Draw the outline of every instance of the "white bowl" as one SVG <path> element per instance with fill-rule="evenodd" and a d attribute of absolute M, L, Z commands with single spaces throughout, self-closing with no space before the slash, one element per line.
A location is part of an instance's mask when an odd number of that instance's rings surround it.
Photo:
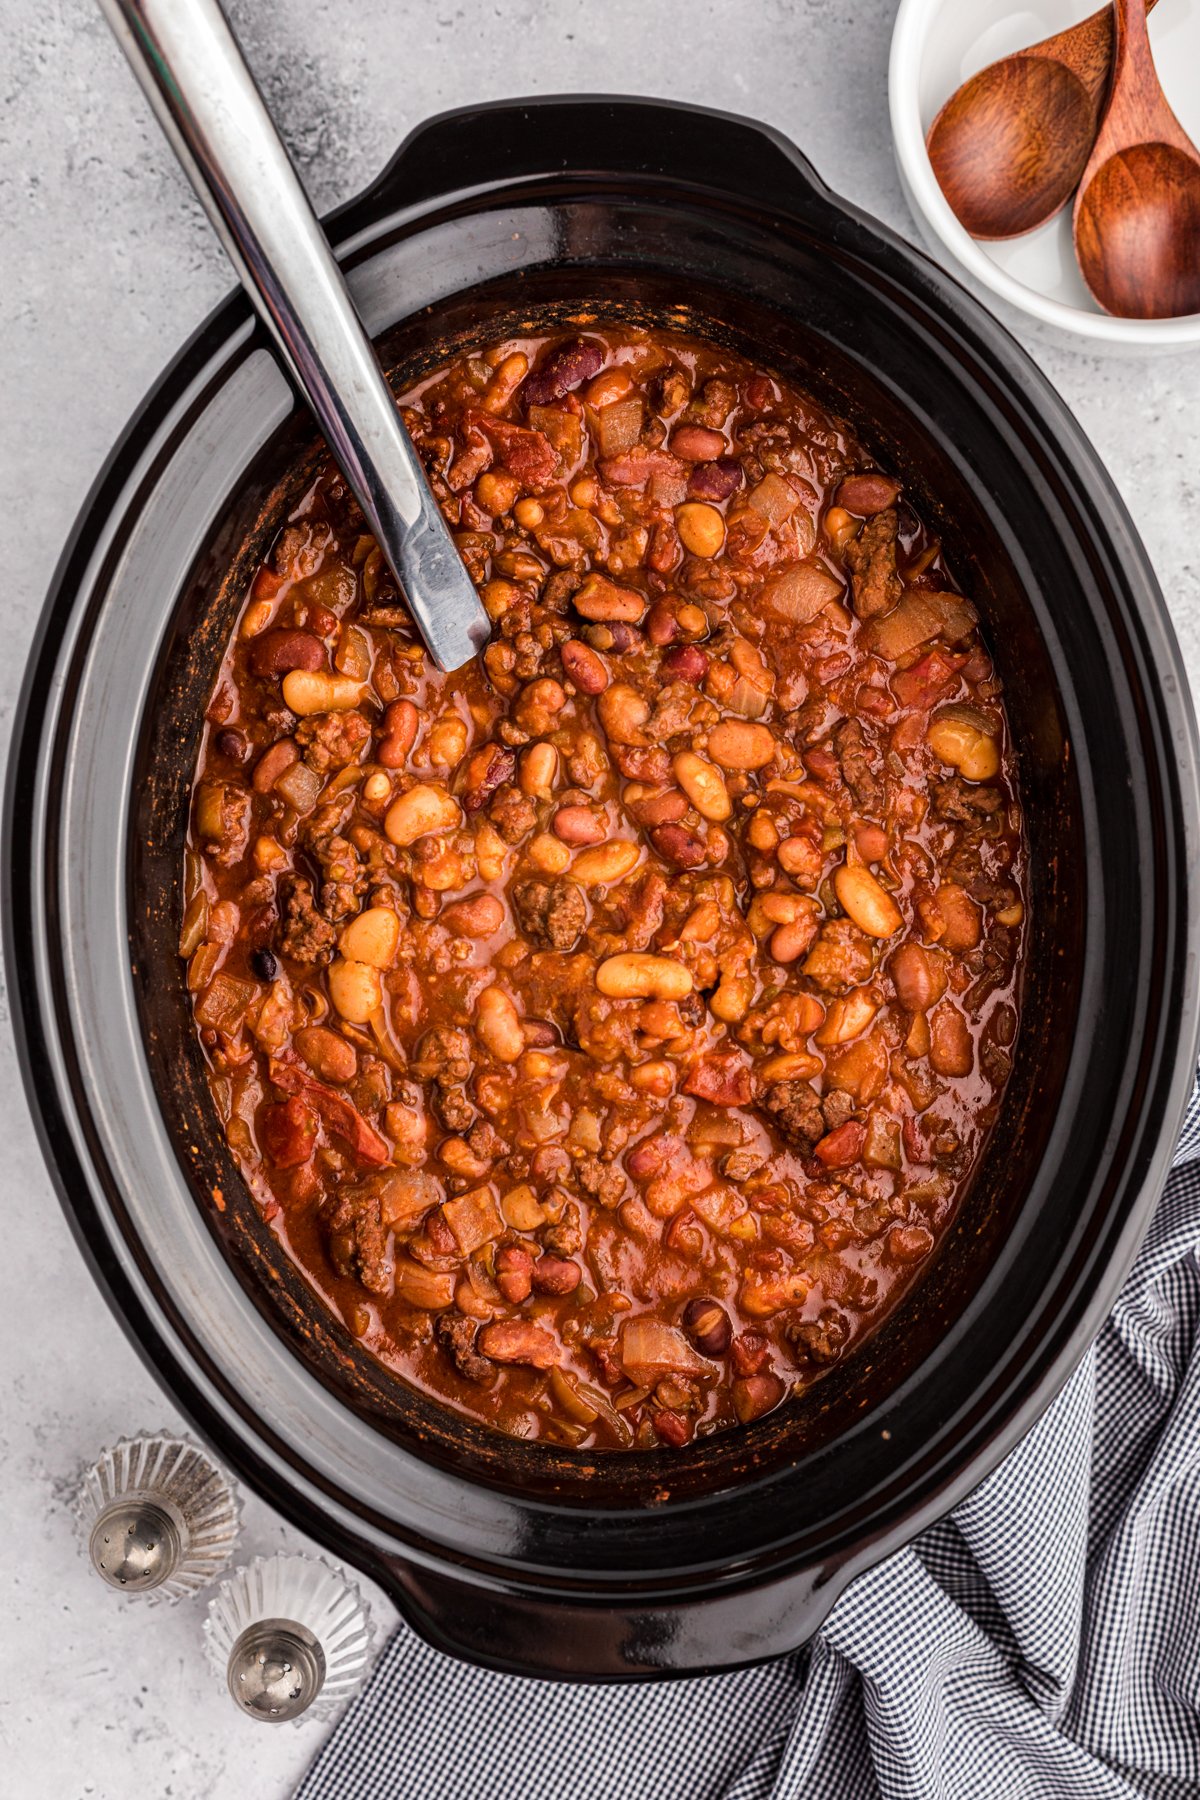
<path fill-rule="evenodd" d="M 1111 317 L 1098 308 L 1082 280 L 1073 254 L 1070 205 L 1045 225 L 1023 237 L 995 243 L 977 242 L 958 222 L 937 184 L 925 148 L 925 135 L 942 104 L 962 82 L 985 65 L 1079 21 L 1095 8 L 1088 0 L 901 0 L 893 32 L 889 69 L 889 108 L 899 175 L 919 230 L 935 256 L 1038 324 L 1041 334 L 1061 341 L 1062 333 L 1113 349 L 1174 350 L 1200 345 L 1200 313 L 1169 320 L 1128 320 Z M 1170 103 L 1193 140 L 1200 144 L 1200 0 L 1160 0 L 1149 21 L 1157 69 Z"/>

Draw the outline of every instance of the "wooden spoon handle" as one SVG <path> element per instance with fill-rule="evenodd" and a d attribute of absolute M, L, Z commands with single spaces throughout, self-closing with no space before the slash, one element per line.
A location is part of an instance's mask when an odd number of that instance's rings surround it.
<path fill-rule="evenodd" d="M 1148 6 L 1145 0 L 1114 0 L 1115 31 L 1114 54 L 1114 75 L 1110 97 L 1091 160 L 1091 168 L 1099 168 L 1105 160 L 1132 145 L 1153 142 L 1167 143 L 1194 156 L 1194 147 L 1171 109 L 1157 75 L 1147 27 Z"/>
<path fill-rule="evenodd" d="M 1102 101 L 1115 61 L 1115 37 L 1114 6 L 1107 3 L 1083 21 L 1031 46 L 1019 54 L 1060 61 L 1067 65 L 1084 84 L 1093 100 L 1098 104 Z M 1158 1 L 1148 0 L 1147 13 Z"/>

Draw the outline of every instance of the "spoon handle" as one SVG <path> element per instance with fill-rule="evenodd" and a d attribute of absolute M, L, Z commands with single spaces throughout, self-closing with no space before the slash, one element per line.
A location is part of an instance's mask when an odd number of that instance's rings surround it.
<path fill-rule="evenodd" d="M 217 0 L 99 0 L 104 13 L 261 317 L 264 321 L 356 496 L 435 661 L 444 670 L 460 667 L 487 640 L 488 621 L 428 484 L 346 283 Z"/>

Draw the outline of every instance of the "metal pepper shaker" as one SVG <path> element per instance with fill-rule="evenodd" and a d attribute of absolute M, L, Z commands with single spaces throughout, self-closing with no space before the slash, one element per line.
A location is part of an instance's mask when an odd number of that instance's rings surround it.
<path fill-rule="evenodd" d="M 127 1595 L 174 1602 L 211 1582 L 229 1562 L 238 1538 L 240 1506 L 235 1486 L 200 1446 L 184 1436 L 144 1433 L 122 1439 L 82 1473 L 74 1510 L 81 1544 L 97 1573 L 110 1585 Z"/>
<path fill-rule="evenodd" d="M 369 1660 L 372 1641 L 371 1615 L 358 1588 L 343 1572 L 319 1558 L 281 1554 L 240 1567 L 224 1580 L 210 1599 L 204 1633 L 208 1662 L 241 1710 L 254 1719 L 275 1723 L 299 1720 L 303 1715 L 328 1715 L 358 1687 Z"/>

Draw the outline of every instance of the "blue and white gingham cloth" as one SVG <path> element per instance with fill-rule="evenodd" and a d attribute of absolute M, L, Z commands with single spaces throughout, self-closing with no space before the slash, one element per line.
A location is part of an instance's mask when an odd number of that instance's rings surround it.
<path fill-rule="evenodd" d="M 401 1626 L 368 1683 L 300 1785 L 295 1800 L 1113 1800 L 1200 1796 L 1200 1090 L 1193 1098 L 1164 1198 L 1115 1310 L 1075 1375 L 1028 1437 L 952 1515 L 849 1587 L 809 1649 L 739 1673 L 641 1686 L 561 1686 L 477 1670 L 447 1658 Z"/>

